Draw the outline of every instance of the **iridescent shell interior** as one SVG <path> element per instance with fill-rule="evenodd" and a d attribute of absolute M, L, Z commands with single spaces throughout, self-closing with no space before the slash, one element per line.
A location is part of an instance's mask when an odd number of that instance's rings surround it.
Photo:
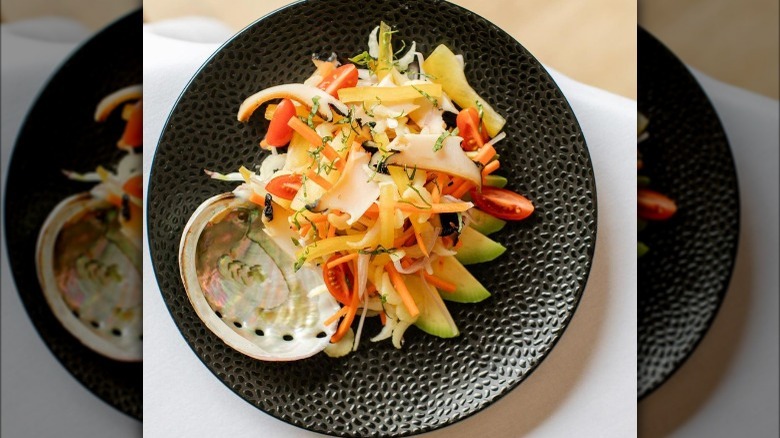
<path fill-rule="evenodd" d="M 234 348 L 250 356 L 264 360 L 295 360 L 315 354 L 327 346 L 334 329 L 332 325 L 326 327 L 323 321 L 338 310 L 338 305 L 327 292 L 323 293 L 321 273 L 311 268 L 294 269 L 294 260 L 265 232 L 261 208 L 253 204 L 237 199 L 230 193 L 206 200 L 191 218 L 185 230 L 180 249 L 180 268 L 188 295 L 199 316 L 213 332 Z M 279 214 L 277 220 L 286 220 Z"/>

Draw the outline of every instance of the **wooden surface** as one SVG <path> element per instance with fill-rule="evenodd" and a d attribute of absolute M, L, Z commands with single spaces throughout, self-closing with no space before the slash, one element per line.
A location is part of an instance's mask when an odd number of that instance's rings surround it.
<path fill-rule="evenodd" d="M 642 0 L 639 4 L 638 23 L 667 46 L 685 63 L 721 81 L 773 98 L 778 100 L 779 64 L 780 53 L 778 27 L 780 2 L 776 0 Z"/>
<path fill-rule="evenodd" d="M 627 0 L 453 0 L 453 2 L 473 11 L 491 21 L 512 35 L 543 63 L 562 72 L 579 81 L 632 98 L 636 98 L 636 2 Z M 224 22 L 237 31 L 261 16 L 289 3 L 289 0 L 231 0 L 229 8 L 222 0 L 144 0 L 144 18 L 150 22 L 187 15 L 201 15 L 214 17 Z"/>

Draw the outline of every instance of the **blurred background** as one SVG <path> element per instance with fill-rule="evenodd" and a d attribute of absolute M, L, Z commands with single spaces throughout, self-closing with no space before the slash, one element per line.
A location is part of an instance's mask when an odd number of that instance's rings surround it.
<path fill-rule="evenodd" d="M 24 276 L 14 279 L 8 259 L 16 266 L 34 266 L 28 270 L 35 278 L 35 263 L 26 251 L 7 253 L 13 239 L 6 236 L 6 179 L 18 132 L 36 98 L 62 63 L 93 35 L 118 19 L 141 7 L 141 0 L 61 0 L 55 1 L 3 0 L 0 4 L 1 63 L 2 133 L 0 144 L 2 175 L 1 182 L 3 235 L 0 247 L 2 293 L 0 343 L 2 402 L 0 435 L 4 437 L 102 437 L 132 438 L 141 435 L 141 422 L 113 407 L 90 391 L 87 386 L 109 399 L 119 400 L 126 393 L 119 390 L 112 392 L 119 385 L 103 378 L 103 372 L 114 367 L 107 360 L 90 362 L 97 354 L 79 349 L 48 309 L 44 311 L 32 304 L 40 301 L 29 300 L 36 288 L 24 288 L 22 294 L 15 286 Z M 84 68 L 83 81 L 69 87 L 82 98 L 76 104 L 90 105 L 86 120 L 92 121 L 92 96 L 97 88 L 105 84 L 101 79 L 124 78 L 126 74 L 103 75 L 91 83 L 89 72 L 104 72 L 116 65 L 109 60 L 97 68 L 83 62 L 74 64 Z M 34 159 L 44 160 L 39 165 L 20 158 L 13 168 L 38 169 L 35 181 L 69 188 L 62 173 L 40 170 L 60 164 L 62 157 L 45 152 L 42 146 Z M 28 213 L 31 224 L 42 217 L 33 217 L 39 211 L 46 215 L 48 211 L 37 207 L 44 204 L 46 195 L 30 188 L 22 195 L 31 201 L 27 204 L 9 202 L 8 206 L 19 218 Z M 82 158 L 69 147 L 79 138 L 77 127 L 70 125 L 71 130 L 59 137 L 57 144 L 63 154 L 76 160 Z M 118 372 L 122 379 L 141 381 L 133 370 L 141 370 L 138 363 Z M 100 61 L 112 59 L 112 54 L 125 59 L 140 59 L 140 54 L 125 50 L 108 53 Z M 52 116 L 54 120 L 62 120 L 72 114 L 83 114 L 72 106 L 67 112 Z M 27 230 L 9 226 L 15 236 L 29 236 Z M 35 327 L 55 327 L 48 332 L 41 332 Z M 51 337 L 50 333 L 65 333 L 62 337 Z M 66 368 L 62 362 L 65 357 L 72 368 Z M 81 381 L 71 372 L 78 368 Z M 140 411 L 140 395 L 134 405 Z M 41 294 L 37 299 L 45 303 Z M 64 338 L 73 342 L 60 342 Z M 121 35 L 133 38 L 129 33 Z"/>
<path fill-rule="evenodd" d="M 685 63 L 716 79 L 778 100 L 780 43 L 778 28 L 780 13 L 780 3 L 776 0 L 689 0 L 684 2 L 671 0 L 655 0 L 638 2 L 638 23 L 661 41 Z"/>
<path fill-rule="evenodd" d="M 543 0 L 454 0 L 453 2 L 486 18 L 510 34 L 543 63 L 581 82 L 598 87 L 629 98 L 636 99 L 636 49 L 635 40 L 624 36 L 633 33 L 636 21 L 636 3 L 632 0 L 592 0 L 585 2 L 574 0 L 547 1 Z M 223 1 L 215 0 L 144 0 L 144 16 L 147 23 L 178 17 L 197 15 L 217 18 L 236 31 L 241 29 L 263 15 L 292 2 L 285 0 L 232 0 L 228 9 Z"/>

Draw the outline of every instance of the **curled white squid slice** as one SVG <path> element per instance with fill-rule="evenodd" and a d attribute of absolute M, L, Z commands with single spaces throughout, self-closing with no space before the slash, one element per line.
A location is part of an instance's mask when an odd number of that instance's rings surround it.
<path fill-rule="evenodd" d="M 241 105 L 238 112 L 238 120 L 243 122 L 247 121 L 255 110 L 264 103 L 271 100 L 287 98 L 301 103 L 309 107 L 313 106 L 315 97 L 319 97 L 319 101 L 318 113 L 328 121 L 333 120 L 333 116 L 330 106 L 333 106 L 337 110 L 343 114 L 348 114 L 348 107 L 324 91 L 313 86 L 301 84 L 285 84 L 267 88 L 252 95 L 245 99 Z"/>

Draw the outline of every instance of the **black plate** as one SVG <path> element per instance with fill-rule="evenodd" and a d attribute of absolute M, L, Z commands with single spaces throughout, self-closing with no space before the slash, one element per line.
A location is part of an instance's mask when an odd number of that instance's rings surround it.
<path fill-rule="evenodd" d="M 702 339 L 713 320 L 727 290 L 735 259 L 739 230 L 739 203 L 736 171 L 725 133 L 710 101 L 689 71 L 669 50 L 642 28 L 638 32 L 638 109 L 651 119 L 648 129 L 650 137 L 640 145 L 645 167 L 642 173 L 651 177 L 651 187 L 675 200 L 678 206 L 677 214 L 668 222 L 652 224 L 640 234 L 642 239 L 652 250 L 638 261 L 638 398 L 642 398 L 659 386 L 683 363 Z"/>
<path fill-rule="evenodd" d="M 186 341 L 215 376 L 246 401 L 279 419 L 312 431 L 345 436 L 407 435 L 428 431 L 456 422 L 488 406 L 520 383 L 545 357 L 565 329 L 579 301 L 589 273 L 596 236 L 596 204 L 593 171 L 583 135 L 567 101 L 541 64 L 510 36 L 476 14 L 440 0 L 371 2 L 335 0 L 300 2 L 260 19 L 229 41 L 201 68 L 179 99 L 162 134 L 153 163 L 148 194 L 148 234 L 153 264 L 165 303 Z M 189 302 L 180 279 L 177 259 L 179 240 L 186 222 L 198 205 L 214 194 L 232 190 L 235 184 L 211 181 L 202 173 L 204 168 L 228 171 L 259 162 L 264 153 L 257 146 L 267 125 L 259 109 L 247 125 L 235 121 L 237 110 L 244 98 L 263 88 L 284 83 L 301 82 L 312 73 L 311 52 L 334 51 L 345 57 L 366 51 L 367 35 L 383 19 L 397 29 L 396 40 L 417 41 L 418 49 L 428 55 L 440 42 L 465 55 L 467 77 L 481 95 L 507 118 L 507 138 L 498 148 L 510 188 L 527 195 L 538 208 L 531 219 L 509 225 L 494 237 L 510 249 L 497 261 L 470 268 L 494 296 L 478 305 L 448 305 L 462 335 L 446 341 L 412 329 L 407 332 L 403 350 L 395 350 L 390 343 L 362 343 L 359 351 L 337 361 L 322 355 L 292 363 L 270 363 L 253 360 L 228 347 L 202 324 Z M 371 324 L 366 332 L 375 334 L 379 328 Z"/>
<path fill-rule="evenodd" d="M 11 270 L 24 306 L 39 334 L 53 354 L 71 374 L 93 393 L 126 414 L 138 419 L 142 418 L 142 363 L 122 363 L 109 359 L 84 346 L 61 325 L 50 309 L 38 282 L 35 259 L 36 241 L 43 222 L 54 207 L 65 198 L 73 194 L 89 190 L 95 184 L 71 181 L 62 174 L 62 168 L 85 172 L 94 170 L 97 166 L 117 163 L 123 154 L 115 145 L 123 131 L 124 123 L 116 113 L 105 123 L 97 123 L 94 119 L 95 107 L 102 98 L 121 87 L 142 83 L 142 14 L 138 11 L 123 17 L 90 39 L 67 60 L 50 80 L 27 116 L 17 140 L 9 168 L 5 201 L 5 233 Z"/>

